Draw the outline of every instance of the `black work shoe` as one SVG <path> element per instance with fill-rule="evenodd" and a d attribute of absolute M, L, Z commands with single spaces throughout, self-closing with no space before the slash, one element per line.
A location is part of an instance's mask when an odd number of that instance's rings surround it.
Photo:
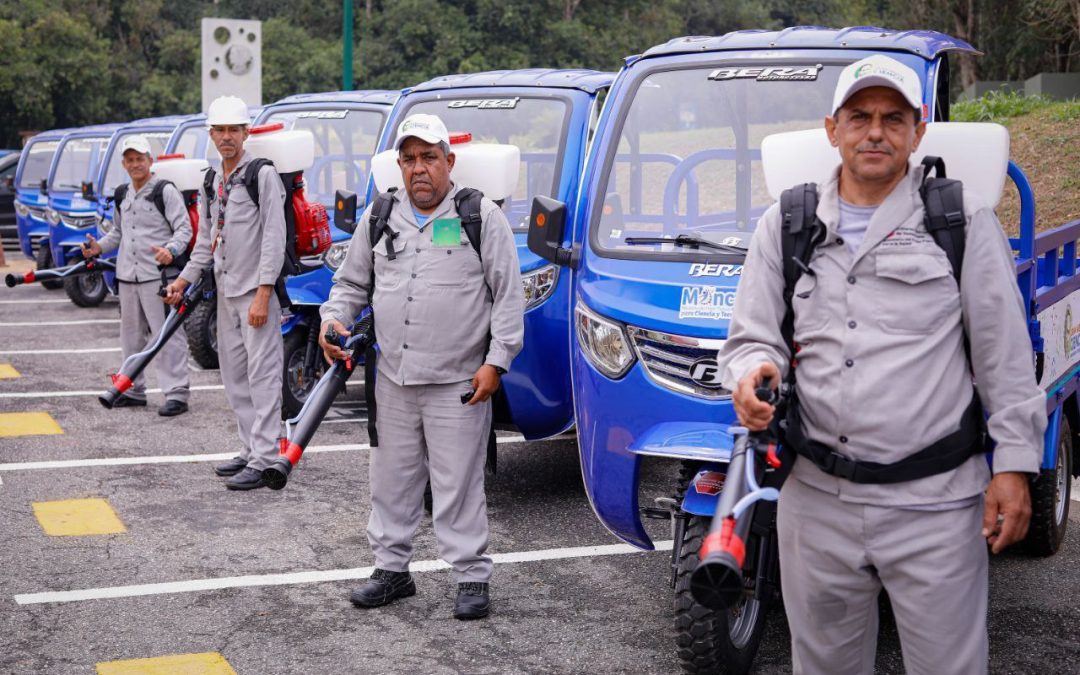
<path fill-rule="evenodd" d="M 479 619 L 488 616 L 490 608 L 489 584 L 485 582 L 466 582 L 458 584 L 458 592 L 453 613 L 454 619 L 465 620 Z"/>
<path fill-rule="evenodd" d="M 225 481 L 226 487 L 231 490 L 250 490 L 265 487 L 267 483 L 261 470 L 245 467 L 239 473 Z"/>
<path fill-rule="evenodd" d="M 351 593 L 350 600 L 356 607 L 370 608 L 382 606 L 390 603 L 399 598 L 409 597 L 416 594 L 416 586 L 409 572 L 394 572 L 377 568 L 373 572 L 369 580 Z"/>
<path fill-rule="evenodd" d="M 217 475 L 223 477 L 233 476 L 243 470 L 247 465 L 247 461 L 238 456 L 224 462 L 215 466 L 214 470 Z"/>
<path fill-rule="evenodd" d="M 144 399 L 139 399 L 126 395 L 122 395 L 117 398 L 113 405 L 114 408 L 127 407 L 146 407 L 148 402 Z"/>
<path fill-rule="evenodd" d="M 188 405 L 186 402 L 177 400 L 167 400 L 164 405 L 158 409 L 158 415 L 165 417 L 169 417 L 179 415 L 188 411 Z"/>

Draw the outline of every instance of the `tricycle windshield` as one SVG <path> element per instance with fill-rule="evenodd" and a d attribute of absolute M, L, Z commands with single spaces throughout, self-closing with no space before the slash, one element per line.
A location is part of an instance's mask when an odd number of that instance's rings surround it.
<path fill-rule="evenodd" d="M 221 164 L 221 158 L 216 148 L 209 138 L 209 129 L 203 124 L 188 126 L 180 132 L 176 143 L 173 152 L 182 154 L 188 159 L 206 159 L 211 166 L 218 170 Z M 202 157 L 199 153 L 199 147 L 205 148 Z"/>
<path fill-rule="evenodd" d="M 69 191 L 80 191 L 83 182 L 95 180 L 104 150 L 110 140 L 109 136 L 72 139 L 64 144 L 57 162 L 56 169 L 49 186 L 50 190 Z"/>
<path fill-rule="evenodd" d="M 517 186 L 512 196 L 504 202 L 504 210 L 512 227 L 519 231 L 527 231 L 530 206 L 534 195 L 555 196 L 560 174 L 560 160 L 565 143 L 569 106 L 564 99 L 518 97 L 455 97 L 452 93 L 439 99 L 420 101 L 407 108 L 401 118 L 416 113 L 434 114 L 440 117 L 451 134 L 466 132 L 472 134 L 472 143 L 495 143 L 517 145 L 521 154 L 521 164 Z"/>
<path fill-rule="evenodd" d="M 370 110 L 335 108 L 308 109 L 273 112 L 261 124 L 284 123 L 285 129 L 310 131 L 314 135 L 315 156 L 314 165 L 303 173 L 309 200 L 332 204 L 336 190 L 362 191 L 367 183 L 371 157 L 375 150 L 385 118 L 381 112 Z"/>
<path fill-rule="evenodd" d="M 123 139 L 135 135 L 141 135 L 146 138 L 150 145 L 152 156 L 155 159 L 163 153 L 171 134 L 170 132 L 150 132 L 140 133 L 135 130 L 125 134 L 114 143 L 114 148 L 109 161 L 109 165 L 102 188 L 104 196 L 112 196 L 117 186 L 122 183 L 128 182 L 128 177 L 123 165 L 123 156 L 119 149 L 122 147 Z"/>
<path fill-rule="evenodd" d="M 46 178 L 54 155 L 59 145 L 59 141 L 40 141 L 31 145 L 25 160 L 20 182 L 18 188 L 39 188 L 42 179 Z"/>
<path fill-rule="evenodd" d="M 747 247 L 759 217 L 771 203 L 762 172 L 760 146 L 763 138 L 773 133 L 821 127 L 829 109 L 839 73 L 846 63 L 790 62 L 743 62 L 654 71 L 641 78 L 625 104 L 624 113 L 612 120 L 619 143 L 610 143 L 604 165 L 604 196 L 593 201 L 590 217 L 593 247 L 602 256 L 675 260 L 704 255 L 740 257 L 739 247 Z M 676 239 L 683 243 L 653 243 L 649 238 Z M 710 246 L 684 241 L 691 237 L 722 246 Z"/>

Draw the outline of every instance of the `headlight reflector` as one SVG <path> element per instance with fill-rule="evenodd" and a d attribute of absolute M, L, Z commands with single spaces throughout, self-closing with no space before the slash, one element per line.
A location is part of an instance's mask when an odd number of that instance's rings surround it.
<path fill-rule="evenodd" d="M 347 254 L 349 246 L 351 240 L 346 240 L 332 245 L 323 253 L 323 258 L 325 265 L 335 272 L 338 270 L 343 263 Z"/>
<path fill-rule="evenodd" d="M 45 213 L 47 222 L 51 225 L 57 225 L 61 222 L 61 218 L 59 213 L 54 209 L 50 207 L 46 209 Z"/>
<path fill-rule="evenodd" d="M 554 265 L 546 265 L 523 275 L 522 280 L 527 310 L 544 302 L 551 294 L 556 285 L 558 278 L 558 267 Z"/>
<path fill-rule="evenodd" d="M 575 328 L 581 349 L 592 364 L 605 375 L 615 380 L 625 374 L 635 360 L 622 324 L 603 318 L 579 302 L 575 307 Z"/>
<path fill-rule="evenodd" d="M 20 202 L 15 202 L 15 208 L 17 215 L 23 217 L 27 217 L 30 211 L 28 207 Z"/>

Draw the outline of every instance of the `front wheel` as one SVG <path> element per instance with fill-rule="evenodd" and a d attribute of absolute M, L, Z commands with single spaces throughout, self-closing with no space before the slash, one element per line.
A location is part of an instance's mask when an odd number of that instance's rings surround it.
<path fill-rule="evenodd" d="M 62 283 L 64 290 L 73 303 L 80 307 L 95 307 L 101 304 L 109 293 L 102 272 L 91 272 L 90 273 L 66 277 Z"/>
<path fill-rule="evenodd" d="M 217 369 L 219 365 L 217 346 L 216 298 L 209 298 L 200 303 L 184 323 L 184 327 L 188 337 L 189 353 L 199 366 L 204 369 Z"/>
<path fill-rule="evenodd" d="M 690 578 L 699 561 L 699 551 L 710 526 L 710 519 L 691 515 L 687 520 L 677 569 L 675 605 L 676 638 L 679 661 L 684 671 L 697 675 L 717 673 L 741 675 L 749 672 L 765 628 L 768 604 L 755 598 L 749 588 L 741 601 L 729 610 L 712 610 L 696 602 L 691 593 Z M 749 547 L 754 545 L 755 537 L 751 537 L 747 543 Z"/>
<path fill-rule="evenodd" d="M 1073 443 L 1071 427 L 1066 417 L 1062 414 L 1060 424 L 1055 466 L 1052 470 L 1042 470 L 1031 484 L 1032 515 L 1027 536 L 1022 543 L 1023 548 L 1028 554 L 1043 557 L 1052 555 L 1057 552 L 1065 536 L 1071 492 Z"/>
<path fill-rule="evenodd" d="M 38 243 L 38 247 L 34 257 L 37 270 L 51 269 L 54 267 L 51 252 L 47 242 L 43 241 Z M 62 288 L 65 283 L 61 280 L 50 280 L 46 281 L 42 281 L 40 285 L 49 290 L 54 290 Z"/>
<path fill-rule="evenodd" d="M 309 330 L 318 330 L 318 323 L 312 327 L 304 325 L 296 327 L 284 337 L 284 368 L 282 384 L 282 419 L 290 419 L 299 413 L 315 385 L 326 370 L 326 364 L 320 348 L 315 356 L 315 362 L 312 374 L 305 374 L 304 370 Z"/>

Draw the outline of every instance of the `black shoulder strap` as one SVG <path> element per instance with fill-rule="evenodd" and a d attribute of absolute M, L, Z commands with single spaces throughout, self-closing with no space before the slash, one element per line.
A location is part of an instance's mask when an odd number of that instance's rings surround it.
<path fill-rule="evenodd" d="M 814 250 L 824 237 L 825 229 L 816 216 L 818 197 L 816 183 L 806 183 L 786 190 L 782 193 L 780 202 L 781 216 L 781 251 L 784 280 L 783 298 L 785 303 L 785 312 L 781 326 L 782 337 L 789 348 L 791 359 L 795 358 L 793 300 L 795 287 L 800 277 L 805 273 L 813 274 L 809 267 L 809 262 Z M 789 368 L 789 381 L 794 382 L 794 368 Z"/>
<path fill-rule="evenodd" d="M 258 209 L 260 202 L 260 195 L 258 178 L 261 170 L 264 166 L 274 166 L 271 160 L 264 158 L 255 158 L 246 166 L 242 181 L 253 203 Z"/>
<path fill-rule="evenodd" d="M 205 216 L 208 223 L 210 222 L 210 206 L 215 197 L 214 190 L 214 184 L 216 177 L 216 172 L 212 167 L 208 167 L 204 175 L 203 189 L 205 200 Z"/>
<path fill-rule="evenodd" d="M 120 204 L 125 198 L 130 185 L 128 183 L 122 183 L 115 188 L 113 196 L 113 202 L 118 208 Z"/>
<path fill-rule="evenodd" d="M 953 269 L 953 274 L 959 285 L 965 248 L 965 230 L 966 218 L 964 213 L 962 184 L 959 180 L 947 179 L 944 162 L 940 157 L 927 156 L 922 161 L 924 172 L 920 193 L 924 204 L 924 217 L 927 230 L 946 254 Z M 937 172 L 934 178 L 929 177 L 932 169 Z"/>
<path fill-rule="evenodd" d="M 372 251 L 384 233 L 387 233 L 386 249 L 388 260 L 396 260 L 396 255 L 393 245 L 393 241 L 399 235 L 389 227 L 388 222 L 393 206 L 393 195 L 397 188 L 393 188 L 385 192 L 378 194 L 373 203 L 369 218 L 369 234 Z"/>
<path fill-rule="evenodd" d="M 481 246 L 481 230 L 482 226 L 481 207 L 481 201 L 484 193 L 472 188 L 462 188 L 454 196 L 455 206 L 467 237 L 474 250 L 482 261 Z"/>
<path fill-rule="evenodd" d="M 149 200 L 153 203 L 160 214 L 167 220 L 164 193 L 166 186 L 175 186 L 171 181 L 165 180 L 160 180 L 154 187 L 149 196 Z"/>

